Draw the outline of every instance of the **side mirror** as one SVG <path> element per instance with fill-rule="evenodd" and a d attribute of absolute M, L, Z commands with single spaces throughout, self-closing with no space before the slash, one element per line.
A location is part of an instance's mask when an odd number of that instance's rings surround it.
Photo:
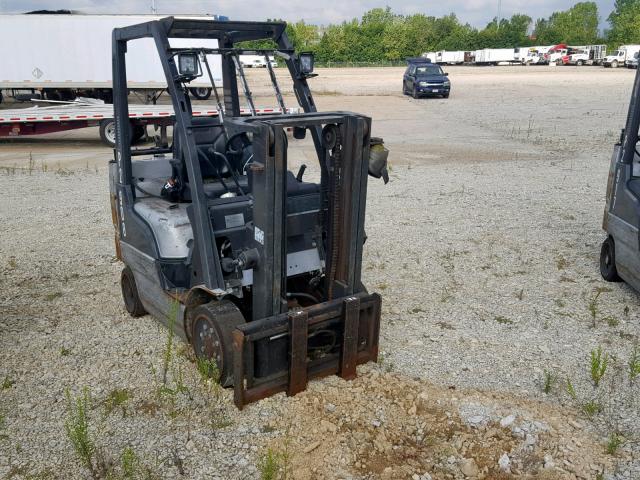
<path fill-rule="evenodd" d="M 370 142 L 370 148 L 368 174 L 375 178 L 383 178 L 384 184 L 388 183 L 389 179 L 387 167 L 387 162 L 389 150 L 385 148 L 384 143 L 382 138 L 375 137 L 371 137 Z"/>
<path fill-rule="evenodd" d="M 195 77 L 199 76 L 200 71 L 199 66 L 199 62 L 197 53 L 182 53 L 178 55 L 178 71 L 181 76 L 188 77 Z"/>
<path fill-rule="evenodd" d="M 313 73 L 314 67 L 314 54 L 311 52 L 303 52 L 299 54 L 299 61 L 301 73 L 304 75 L 309 75 Z"/>
<path fill-rule="evenodd" d="M 445 71 L 444 76 L 448 76 L 447 77 L 450 75 L 448 74 L 450 73 L 446 72 Z"/>

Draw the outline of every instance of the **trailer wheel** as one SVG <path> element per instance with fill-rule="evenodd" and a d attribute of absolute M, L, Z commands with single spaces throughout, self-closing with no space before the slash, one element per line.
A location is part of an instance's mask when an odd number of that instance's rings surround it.
<path fill-rule="evenodd" d="M 145 136 L 146 132 L 146 126 L 144 125 L 137 124 L 133 126 L 132 137 L 132 143 L 135 143 L 139 141 Z"/>
<path fill-rule="evenodd" d="M 191 94 L 195 99 L 200 100 L 206 100 L 211 97 L 212 89 L 210 88 L 202 87 L 198 87 L 196 88 L 190 88 L 189 90 Z"/>
<path fill-rule="evenodd" d="M 615 245 L 613 239 L 609 236 L 602 244 L 600 258 L 600 271 L 603 279 L 609 282 L 618 282 L 622 279 L 618 276 L 615 260 Z"/>
<path fill-rule="evenodd" d="M 133 317 L 139 317 L 145 315 L 147 313 L 140 299 L 137 287 L 133 273 L 129 266 L 125 266 L 121 274 L 121 288 L 126 311 Z"/>
<path fill-rule="evenodd" d="M 235 328 L 245 322 L 243 315 L 235 304 L 227 300 L 215 301 L 197 306 L 191 314 L 191 323 L 192 327 L 191 338 L 191 344 L 198 359 L 215 360 L 218 371 L 214 373 L 211 368 L 207 373 L 211 376 L 215 373 L 220 384 L 230 387 L 233 383 L 233 352 L 232 333 Z"/>
<path fill-rule="evenodd" d="M 116 126 L 115 119 L 105 119 L 100 121 L 99 128 L 99 134 L 102 141 L 108 146 L 115 149 L 116 143 Z M 129 122 L 129 137 L 132 142 L 134 141 L 134 134 L 132 125 Z"/>

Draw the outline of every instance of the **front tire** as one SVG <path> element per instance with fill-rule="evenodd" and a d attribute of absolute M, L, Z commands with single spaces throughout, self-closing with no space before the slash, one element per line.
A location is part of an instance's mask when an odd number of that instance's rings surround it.
<path fill-rule="evenodd" d="M 233 385 L 233 344 L 232 333 L 235 328 L 245 322 L 243 315 L 235 304 L 228 300 L 214 301 L 196 307 L 191 314 L 191 343 L 197 358 L 208 360 L 215 360 L 217 366 L 218 382 L 226 387 Z"/>
<path fill-rule="evenodd" d="M 611 62 L 611 68 L 617 68 L 618 66 L 618 62 L 617 60 L 613 60 L 615 61 Z"/>
<path fill-rule="evenodd" d="M 412 98 L 417 99 L 419 98 L 418 91 L 417 93 L 417 89 L 414 85 L 412 92 Z"/>
<path fill-rule="evenodd" d="M 583 66 L 583 64 L 584 64 L 582 60 L 578 60 L 577 62 L 577 66 Z"/>
<path fill-rule="evenodd" d="M 617 271 L 615 259 L 615 244 L 613 238 L 609 237 L 602 243 L 600 257 L 600 272 L 604 280 L 611 282 L 617 282 L 621 281 Z"/>
<path fill-rule="evenodd" d="M 125 266 L 121 274 L 121 289 L 126 310 L 133 317 L 139 317 L 148 314 L 140 299 L 137 287 L 133 273 L 129 266 Z"/>

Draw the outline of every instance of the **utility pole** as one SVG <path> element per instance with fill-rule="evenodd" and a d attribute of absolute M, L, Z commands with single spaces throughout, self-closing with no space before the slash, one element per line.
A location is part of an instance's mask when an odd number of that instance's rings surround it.
<path fill-rule="evenodd" d="M 157 14 L 156 2 L 155 0 L 151 0 L 151 11 L 154 15 Z"/>
<path fill-rule="evenodd" d="M 500 25 L 501 9 L 501 1 L 503 0 L 498 0 L 498 4 L 497 21 L 497 29 L 499 30 Z"/>

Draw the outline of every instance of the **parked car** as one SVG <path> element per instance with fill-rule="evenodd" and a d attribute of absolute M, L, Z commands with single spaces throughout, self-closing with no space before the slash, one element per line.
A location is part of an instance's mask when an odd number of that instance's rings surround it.
<path fill-rule="evenodd" d="M 425 58 L 408 59 L 408 65 L 403 78 L 403 94 L 411 94 L 413 98 L 418 98 L 424 96 L 433 96 L 437 95 L 445 98 L 449 98 L 451 86 L 448 74 L 444 72 L 440 66 Z"/>
<path fill-rule="evenodd" d="M 625 61 L 625 64 L 627 68 L 637 69 L 638 67 L 638 63 L 640 55 L 640 52 L 636 52 L 633 57 L 633 58 L 630 59 Z"/>

